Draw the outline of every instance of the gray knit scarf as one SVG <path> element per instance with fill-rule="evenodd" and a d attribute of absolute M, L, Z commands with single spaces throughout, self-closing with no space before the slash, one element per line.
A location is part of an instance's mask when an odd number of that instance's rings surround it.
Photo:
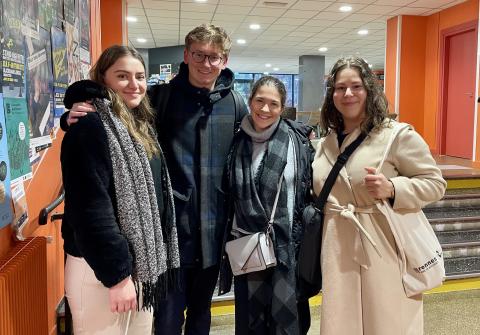
<path fill-rule="evenodd" d="M 167 172 L 168 202 L 173 219 L 168 222 L 161 222 L 153 179 L 148 157 L 143 145 L 132 139 L 123 123 L 111 110 L 111 102 L 107 100 L 95 99 L 94 104 L 106 130 L 112 163 L 116 199 L 120 231 L 127 239 L 133 255 L 133 278 L 137 286 L 138 295 L 138 284 L 142 283 L 142 294 L 143 308 L 153 308 L 161 297 L 161 292 L 165 293 L 168 288 L 168 279 L 167 270 L 179 268 L 180 261 L 173 203 L 173 196 L 169 177 Z"/>

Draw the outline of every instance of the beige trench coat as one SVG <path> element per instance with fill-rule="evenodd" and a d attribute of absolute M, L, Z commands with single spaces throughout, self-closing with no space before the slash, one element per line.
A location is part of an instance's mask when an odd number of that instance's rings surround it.
<path fill-rule="evenodd" d="M 323 297 L 321 323 L 321 335 L 398 335 L 423 334 L 423 304 L 421 295 L 411 298 L 406 297 L 402 284 L 395 242 L 385 217 L 374 208 L 375 200 L 369 194 L 364 184 L 365 167 L 377 167 L 381 159 L 392 128 L 388 127 L 367 137 L 351 156 L 339 175 L 328 199 L 327 209 L 324 221 L 321 258 L 323 281 Z M 395 189 L 394 209 L 404 208 L 419 209 L 430 203 L 441 199 L 446 188 L 446 184 L 426 144 L 419 134 L 411 128 L 402 130 L 398 135 L 384 164 L 382 173 L 393 182 Z M 357 129 L 346 137 L 340 149 L 336 133 L 332 133 L 319 143 L 313 165 L 313 181 L 314 191 L 318 195 L 337 157 L 359 134 L 361 130 Z M 377 247 L 377 251 L 354 224 L 352 217 L 352 213 L 371 236 Z"/>

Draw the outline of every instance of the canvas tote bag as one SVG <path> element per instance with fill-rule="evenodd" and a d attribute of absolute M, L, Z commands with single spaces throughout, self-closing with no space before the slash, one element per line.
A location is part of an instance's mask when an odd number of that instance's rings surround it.
<path fill-rule="evenodd" d="M 441 285 L 445 277 L 445 272 L 443 255 L 441 246 L 431 226 L 422 210 L 417 211 L 405 210 L 394 210 L 388 201 L 382 200 L 377 206 L 381 213 L 386 217 L 394 237 L 397 247 L 401 262 L 401 269 L 403 285 L 407 297 L 412 297 L 414 296 Z M 377 169 L 377 173 L 380 173 L 384 162 L 396 137 L 401 130 L 411 126 L 404 123 L 395 123 L 393 131 L 387 145 L 382 159 Z"/>

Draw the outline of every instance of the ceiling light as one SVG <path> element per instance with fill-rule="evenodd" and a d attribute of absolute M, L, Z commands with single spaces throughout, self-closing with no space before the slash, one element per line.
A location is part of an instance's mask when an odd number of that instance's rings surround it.
<path fill-rule="evenodd" d="M 320 52 L 324 52 L 328 51 L 328 48 L 326 47 L 321 47 L 318 49 Z"/>
<path fill-rule="evenodd" d="M 244 39 L 237 39 L 237 44 L 242 44 L 240 45 L 246 44 L 246 40 Z"/>
<path fill-rule="evenodd" d="M 269 72 L 263 72 L 264 75 L 269 75 Z"/>
<path fill-rule="evenodd" d="M 352 9 L 352 7 L 347 5 L 343 6 L 342 6 L 338 9 L 342 12 L 350 12 Z"/>
<path fill-rule="evenodd" d="M 253 30 L 257 30 L 260 29 L 260 25 L 258 24 L 250 24 L 249 28 Z"/>
<path fill-rule="evenodd" d="M 272 66 L 271 65 L 270 63 L 266 63 L 265 66 L 266 67 L 268 68 Z"/>
<path fill-rule="evenodd" d="M 368 30 L 364 29 L 360 30 L 358 32 L 359 35 L 367 35 L 368 34 Z"/>
<path fill-rule="evenodd" d="M 137 38 L 137 40 L 136 38 L 137 42 L 141 43 L 145 43 L 147 40 L 144 38 Z"/>
<path fill-rule="evenodd" d="M 272 69 L 275 71 L 279 71 L 279 69 L 280 68 L 276 67 Z"/>
<path fill-rule="evenodd" d="M 284 7 L 288 5 L 288 2 L 278 1 L 264 1 L 263 4 L 268 7 Z"/>
<path fill-rule="evenodd" d="M 200 3 L 204 3 L 208 1 L 206 0 L 194 0 L 194 2 Z"/>
<path fill-rule="evenodd" d="M 138 20 L 136 17 L 128 16 L 127 15 L 126 20 L 129 22 L 137 22 Z"/>

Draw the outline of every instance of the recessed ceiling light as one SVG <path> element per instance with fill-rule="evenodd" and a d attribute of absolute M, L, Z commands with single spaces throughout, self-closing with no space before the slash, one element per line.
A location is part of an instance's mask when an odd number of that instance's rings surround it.
<path fill-rule="evenodd" d="M 253 30 L 257 30 L 260 29 L 260 25 L 258 24 L 250 24 L 249 28 Z"/>
<path fill-rule="evenodd" d="M 141 43 L 145 43 L 147 40 L 144 38 L 137 38 L 137 40 L 136 38 L 137 42 Z"/>
<path fill-rule="evenodd" d="M 325 52 L 328 51 L 328 48 L 324 47 L 320 47 L 318 50 L 321 52 Z"/>
<path fill-rule="evenodd" d="M 360 30 L 358 32 L 359 35 L 367 35 L 368 34 L 368 30 L 364 29 Z"/>
<path fill-rule="evenodd" d="M 266 63 L 265 66 L 266 67 L 268 68 L 272 66 L 271 65 L 270 63 Z"/>
<path fill-rule="evenodd" d="M 194 0 L 194 2 L 200 3 L 204 3 L 208 1 L 206 0 Z"/>
<path fill-rule="evenodd" d="M 350 12 L 352 9 L 352 7 L 347 5 L 343 6 L 342 6 L 338 9 L 342 12 Z"/>
<path fill-rule="evenodd" d="M 237 44 L 242 44 L 240 45 L 246 44 L 246 40 L 244 39 L 237 39 Z"/>
<path fill-rule="evenodd" d="M 127 15 L 126 20 L 129 22 L 137 22 L 138 20 L 136 17 L 128 16 Z"/>
<path fill-rule="evenodd" d="M 276 67 L 272 69 L 275 71 L 279 71 L 279 69 L 280 68 Z"/>

